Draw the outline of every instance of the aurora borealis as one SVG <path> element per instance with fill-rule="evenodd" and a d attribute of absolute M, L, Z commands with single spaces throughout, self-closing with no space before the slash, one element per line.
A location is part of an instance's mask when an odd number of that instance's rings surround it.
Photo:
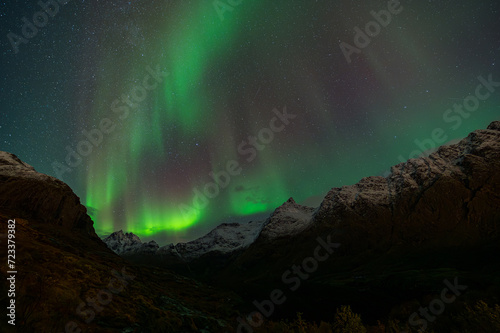
<path fill-rule="evenodd" d="M 342 42 L 352 44 L 356 26 L 362 28 L 375 18 L 369 12 L 388 9 L 388 1 L 356 3 L 349 1 L 264 1 L 260 0 L 226 1 L 74 1 L 69 1 L 27 44 L 21 44 L 15 54 L 6 32 L 21 33 L 22 19 L 41 9 L 37 4 L 2 3 L 2 109 L 0 121 L 0 149 L 12 152 L 44 173 L 64 179 L 91 210 L 97 233 L 104 234 L 121 229 L 161 243 L 192 240 L 224 221 L 251 219 L 254 214 L 266 214 L 291 197 L 300 203 L 325 194 L 331 187 L 351 184 L 366 176 L 379 175 L 419 148 L 414 141 L 429 139 L 436 128 L 441 128 L 448 141 L 456 140 L 500 117 L 500 88 L 482 101 L 476 110 L 452 122 L 443 119 L 444 112 L 474 93 L 480 76 L 500 81 L 497 61 L 500 54 L 500 4 L 492 0 L 475 3 L 468 1 L 401 1 L 402 9 L 348 64 L 340 46 Z M 228 172 L 217 193 L 203 203 L 199 193 L 222 172 Z M 69 154 L 94 139 L 96 144 L 81 147 L 88 152 L 74 168 L 66 163 Z M 286 123 L 275 117 L 285 111 L 295 116 Z"/>

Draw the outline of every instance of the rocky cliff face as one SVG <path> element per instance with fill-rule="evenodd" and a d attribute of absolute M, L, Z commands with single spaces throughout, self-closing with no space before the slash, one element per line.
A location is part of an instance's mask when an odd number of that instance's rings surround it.
<path fill-rule="evenodd" d="M 418 244 L 424 240 L 433 238 L 440 234 L 453 231 L 458 237 L 457 241 L 497 236 L 499 232 L 500 210 L 500 121 L 491 123 L 486 130 L 477 130 L 456 144 L 441 147 L 429 156 L 410 160 L 392 167 L 389 177 L 371 177 L 365 178 L 355 185 L 332 189 L 326 196 L 314 216 L 315 223 L 321 228 L 336 228 L 339 234 L 361 247 L 380 245 L 411 244 Z M 371 240 L 378 242 L 374 245 Z"/>
<path fill-rule="evenodd" d="M 0 152 L 0 209 L 7 211 L 14 211 L 23 215 L 19 217 L 34 219 L 44 222 L 56 225 L 62 228 L 80 231 L 96 239 L 98 238 L 94 230 L 92 221 L 87 214 L 86 209 L 80 202 L 79 198 L 74 194 L 70 187 L 61 181 L 53 177 L 36 172 L 33 167 L 23 162 L 15 155 L 5 152 Z"/>

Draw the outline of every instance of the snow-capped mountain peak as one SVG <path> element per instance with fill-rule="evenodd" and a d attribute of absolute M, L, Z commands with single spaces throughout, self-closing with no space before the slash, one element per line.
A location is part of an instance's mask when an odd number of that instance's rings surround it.
<path fill-rule="evenodd" d="M 159 246 L 155 241 L 151 241 L 147 243 L 143 243 L 138 236 L 132 233 L 125 233 L 121 230 L 111 234 L 103 240 L 111 250 L 118 254 L 132 254 L 140 252 L 141 253 L 154 253 L 158 250 Z"/>
<path fill-rule="evenodd" d="M 225 223 L 221 224 L 204 236 L 190 242 L 184 243 L 178 243 L 176 246 L 170 245 L 160 248 L 159 253 L 174 253 L 186 260 L 191 260 L 207 253 L 228 254 L 241 249 L 244 249 L 254 242 L 261 232 L 264 221 L 252 221 L 247 223 Z"/>
<path fill-rule="evenodd" d="M 163 255 L 172 255 L 179 258 L 184 261 L 189 261 L 202 256 L 208 253 L 224 255 L 230 254 L 236 251 L 245 249 L 252 244 L 259 235 L 265 222 L 263 221 L 252 221 L 247 223 L 225 223 L 221 224 L 204 236 L 192 241 L 185 243 L 169 244 L 160 248 L 156 242 L 142 243 L 139 237 L 132 233 L 125 233 L 121 230 L 113 233 L 103 240 L 111 250 L 120 255 L 140 254 L 145 253 Z"/>
<path fill-rule="evenodd" d="M 266 238 L 271 240 L 276 238 L 292 236 L 297 234 L 308 228 L 313 222 L 313 216 L 315 208 L 305 206 L 297 204 L 293 198 L 289 198 L 288 200 L 275 210 L 267 220 L 262 230 L 261 235 Z"/>

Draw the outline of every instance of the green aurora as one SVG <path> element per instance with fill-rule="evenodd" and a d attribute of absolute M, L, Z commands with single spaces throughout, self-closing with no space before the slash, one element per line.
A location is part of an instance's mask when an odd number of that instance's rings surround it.
<path fill-rule="evenodd" d="M 458 71 L 453 54 L 454 44 L 441 41 L 432 31 L 441 28 L 441 36 L 451 35 L 459 23 L 441 18 L 438 28 L 417 20 L 414 13 L 433 11 L 425 5 L 404 4 L 405 9 L 350 66 L 345 61 L 336 41 L 343 39 L 350 42 L 353 25 L 368 21 L 369 7 L 359 9 L 359 16 L 344 20 L 338 12 L 345 12 L 349 5 L 298 5 L 272 4 L 262 1 L 245 1 L 224 13 L 222 22 L 211 1 L 189 2 L 167 6 L 163 12 L 149 11 L 147 15 L 136 15 L 147 42 L 122 54 L 116 50 L 122 41 L 109 38 L 99 61 L 105 72 L 99 79 L 87 123 L 88 127 L 96 126 L 101 118 L 111 118 L 115 127 L 88 159 L 86 168 L 78 169 L 85 184 L 85 204 L 94 209 L 93 217 L 98 233 L 103 234 L 122 229 L 150 239 L 162 233 L 171 241 L 190 239 L 200 235 L 192 230 L 207 230 L 228 219 L 269 212 L 292 196 L 299 202 L 312 196 L 323 195 L 332 187 L 353 184 L 363 177 L 382 173 L 418 148 L 414 141 L 428 139 L 435 128 L 443 128 L 448 141 L 460 138 L 498 118 L 500 94 L 491 96 L 455 130 L 443 118 L 444 111 L 473 92 L 479 75 L 486 76 L 492 72 L 487 55 L 475 60 L 468 53 L 461 62 L 471 65 Z M 250 161 L 238 149 L 241 143 L 268 126 L 276 111 L 285 108 L 296 116 Z M 214 181 L 209 174 L 224 171 L 229 161 L 236 161 L 241 171 L 205 205 L 195 205 L 205 185 Z M 149 79 L 149 84 L 158 83 L 152 90 L 135 90 L 136 98 L 129 104 L 123 101 L 152 72 L 157 72 L 159 80 Z M 191 207 L 189 214 L 183 213 L 182 207 Z M 484 15 L 483 19 L 486 23 L 494 19 Z M 427 17 L 428 22 L 437 22 L 435 17 Z"/>

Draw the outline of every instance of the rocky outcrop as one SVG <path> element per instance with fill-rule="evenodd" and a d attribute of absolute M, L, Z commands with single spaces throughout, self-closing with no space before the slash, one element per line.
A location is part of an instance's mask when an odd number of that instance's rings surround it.
<path fill-rule="evenodd" d="M 0 152 L 0 209 L 23 215 L 18 217 L 33 219 L 42 222 L 53 224 L 64 229 L 81 231 L 96 239 L 98 238 L 93 227 L 93 222 L 87 214 L 86 208 L 81 204 L 79 199 L 73 192 L 69 186 L 54 177 L 39 173 L 31 166 L 23 162 L 15 155 L 5 152 Z"/>

